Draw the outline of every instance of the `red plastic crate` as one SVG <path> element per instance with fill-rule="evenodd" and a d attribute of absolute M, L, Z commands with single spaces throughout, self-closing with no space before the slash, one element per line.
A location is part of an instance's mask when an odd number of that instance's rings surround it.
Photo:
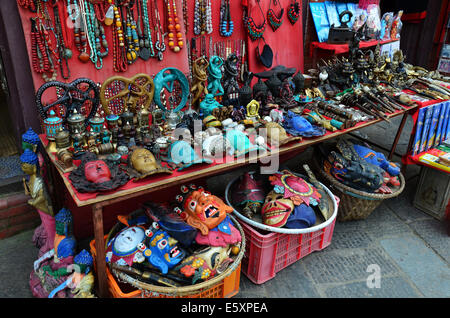
<path fill-rule="evenodd" d="M 241 270 L 243 274 L 256 284 L 261 284 L 273 278 L 276 273 L 302 258 L 315 251 L 323 249 L 330 245 L 334 229 L 336 217 L 332 222 L 322 229 L 312 232 L 301 234 L 289 234 L 270 232 L 266 234 L 261 233 L 262 230 L 257 229 L 239 219 L 238 220 L 242 227 L 246 238 L 246 250 L 241 263 Z"/>

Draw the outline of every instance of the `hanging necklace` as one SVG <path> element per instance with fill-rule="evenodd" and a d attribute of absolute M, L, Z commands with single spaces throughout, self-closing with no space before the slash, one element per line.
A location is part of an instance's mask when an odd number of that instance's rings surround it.
<path fill-rule="evenodd" d="M 230 6 L 229 0 L 222 0 L 221 8 L 220 13 L 220 26 L 219 30 L 221 35 L 225 37 L 230 37 L 232 34 L 234 30 L 234 25 L 232 19 L 231 21 Z"/>
<path fill-rule="evenodd" d="M 147 60 L 151 57 L 155 56 L 151 34 L 151 29 L 149 20 L 148 9 L 148 0 L 142 0 L 142 2 L 138 0 L 137 4 L 139 4 L 137 8 L 138 12 L 137 28 L 139 39 L 140 37 L 139 44 L 139 55 L 142 59 Z M 143 31 L 140 26 L 141 24 L 142 19 Z"/>
<path fill-rule="evenodd" d="M 294 25 L 297 21 L 299 19 L 300 13 L 300 5 L 297 1 L 293 0 L 289 6 L 288 9 L 287 14 L 288 18 L 292 25 Z"/>
<path fill-rule="evenodd" d="M 255 22 L 254 23 L 253 17 L 250 16 L 251 12 L 249 12 L 248 16 L 246 19 L 247 30 L 251 39 L 254 41 L 258 39 L 262 38 L 263 35 L 265 30 L 266 24 L 266 22 L 264 14 L 260 5 L 260 0 L 256 0 L 262 16 L 263 16 L 263 20 L 262 24 L 258 26 Z"/>
<path fill-rule="evenodd" d="M 45 71 L 49 70 L 50 66 L 49 62 L 41 34 L 38 29 L 36 19 L 38 18 L 30 18 L 31 26 L 31 30 L 30 34 L 31 40 L 32 65 L 34 71 L 41 74 Z"/>
<path fill-rule="evenodd" d="M 90 47 L 90 58 L 96 69 L 101 69 L 103 66 L 103 58 L 107 56 L 108 52 L 108 44 L 107 44 L 103 26 L 100 25 L 96 17 L 93 4 L 88 1 L 84 3 L 84 8 L 85 20 L 87 32 L 88 43 Z M 105 49 L 105 52 L 101 52 L 102 45 Z"/>
<path fill-rule="evenodd" d="M 64 36 L 65 32 L 63 30 L 63 25 L 61 24 L 60 11 L 60 2 L 54 1 L 53 5 L 55 24 L 56 33 L 58 40 L 58 45 L 57 45 L 59 53 L 60 65 L 61 76 L 65 79 L 70 78 L 70 71 L 68 61 L 72 56 L 72 51 L 66 47 Z M 64 66 L 65 64 L 66 71 L 64 71 Z"/>
<path fill-rule="evenodd" d="M 118 7 L 116 5 L 112 4 L 112 0 L 109 0 L 111 5 L 113 6 L 114 18 L 115 20 L 112 31 L 113 31 L 113 67 L 114 71 L 119 72 L 124 72 L 127 70 L 126 53 L 123 30 L 122 25 L 121 18 L 121 14 Z"/>
<path fill-rule="evenodd" d="M 43 40 L 45 51 L 47 56 L 48 62 L 49 67 L 42 72 L 42 77 L 45 82 L 56 80 L 57 76 L 56 68 L 59 63 L 59 56 L 56 50 L 57 42 L 57 37 L 53 29 L 52 21 L 45 5 L 38 1 L 37 6 L 37 14 L 38 18 L 37 20 L 38 24 L 37 28 L 41 34 L 41 39 Z M 52 49 L 53 42 L 51 41 L 50 34 L 53 34 L 55 41 L 55 47 L 56 48 Z M 49 78 L 48 74 L 52 74 Z"/>
<path fill-rule="evenodd" d="M 36 6 L 35 1 L 37 0 L 17 0 L 17 3 L 22 7 L 25 9 L 30 9 L 28 10 L 34 13 L 36 12 Z"/>
<path fill-rule="evenodd" d="M 277 16 L 271 6 L 272 1 L 269 2 L 269 9 L 267 13 L 269 23 L 272 28 L 274 32 L 282 25 L 283 21 L 284 8 L 281 8 L 281 6 L 279 0 L 273 0 L 273 4 L 275 5 L 278 4 L 278 5 L 281 9 L 279 15 Z"/>
<path fill-rule="evenodd" d="M 157 4 L 157 0 L 154 0 L 154 14 L 153 21 L 155 21 L 154 26 L 155 24 L 155 32 L 157 37 L 157 41 L 155 43 L 155 47 L 158 52 L 157 53 L 157 57 L 159 61 L 163 61 L 163 53 L 166 49 L 166 46 L 164 40 L 164 34 L 162 28 L 161 21 L 159 13 Z"/>
<path fill-rule="evenodd" d="M 168 25 L 167 23 L 168 33 L 168 45 L 171 50 L 175 52 L 179 52 L 184 45 L 183 38 L 181 31 L 181 27 L 177 13 L 176 7 L 175 0 L 172 0 L 172 10 L 170 4 L 171 0 L 165 0 L 167 8 L 168 17 L 167 19 Z"/>
<path fill-rule="evenodd" d="M 127 20 L 126 24 L 127 28 L 127 46 L 128 46 L 126 55 L 128 62 L 128 64 L 131 64 L 135 62 L 138 56 L 139 46 L 139 41 L 136 29 L 136 22 L 134 21 L 130 7 L 126 8 L 127 14 Z"/>
<path fill-rule="evenodd" d="M 212 28 L 211 7 L 211 0 L 196 0 L 194 10 L 194 34 L 197 35 L 211 34 L 213 30 Z"/>
<path fill-rule="evenodd" d="M 87 51 L 87 39 L 85 30 L 82 24 L 82 18 L 80 12 L 80 8 L 76 1 L 77 0 L 73 0 L 73 3 L 71 3 L 71 0 L 68 0 L 68 7 L 67 5 L 69 17 L 71 19 L 74 26 L 74 42 L 77 49 L 80 53 L 78 57 L 81 62 L 86 63 L 88 62 L 90 57 Z"/>
<path fill-rule="evenodd" d="M 206 2 L 206 12 L 205 16 L 206 32 L 207 34 L 211 34 L 213 32 L 212 21 L 212 13 L 211 4 L 211 0 L 205 0 Z"/>

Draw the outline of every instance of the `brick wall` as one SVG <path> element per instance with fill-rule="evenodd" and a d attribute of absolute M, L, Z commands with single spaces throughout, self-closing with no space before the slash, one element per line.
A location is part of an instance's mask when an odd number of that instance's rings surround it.
<path fill-rule="evenodd" d="M 35 208 L 27 204 L 27 202 L 30 197 L 22 193 L 17 194 L 13 194 L 0 198 L 0 240 L 14 235 L 26 230 L 34 229 L 41 224 L 39 215 Z"/>

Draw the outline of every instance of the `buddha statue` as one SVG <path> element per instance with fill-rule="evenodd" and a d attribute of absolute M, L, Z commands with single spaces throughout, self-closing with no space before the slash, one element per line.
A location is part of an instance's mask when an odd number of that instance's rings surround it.
<path fill-rule="evenodd" d="M 39 213 L 42 225 L 36 229 L 33 239 L 40 249 L 39 254 L 41 255 L 49 250 L 53 248 L 53 240 L 55 224 L 53 206 L 43 179 L 38 174 L 39 161 L 37 156 L 31 149 L 26 148 L 24 152 L 20 157 L 22 171 L 28 175 L 28 180 L 23 179 L 23 184 L 26 195 L 30 195 L 32 197 L 28 200 L 28 204 L 36 208 L 37 212 Z"/>

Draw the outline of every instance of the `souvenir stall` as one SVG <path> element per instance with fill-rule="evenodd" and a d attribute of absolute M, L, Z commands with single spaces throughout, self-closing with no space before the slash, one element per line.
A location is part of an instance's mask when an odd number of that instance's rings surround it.
<path fill-rule="evenodd" d="M 449 98 L 447 79 L 407 63 L 401 50 L 393 48 L 392 56 L 381 50 L 381 44 L 399 41 L 401 26 L 401 12 L 386 18 L 364 2 L 338 7 L 325 6 L 329 18 L 340 18 L 327 28 L 320 21 L 317 33 L 321 44 L 325 33 L 338 56 L 324 58 L 312 69 L 304 70 L 302 11 L 310 9 L 314 17 L 323 8 L 310 1 L 310 7 L 297 0 L 47 0 L 17 0 L 29 55 L 36 97 L 35 111 L 43 129 L 37 132 L 30 129 L 23 134 L 22 170 L 29 176 L 23 187 L 33 198 L 29 203 L 39 211 L 42 223 L 33 236 L 40 253 L 30 277 L 30 286 L 35 297 L 232 297 L 238 293 L 241 272 L 257 285 L 274 278 L 277 272 L 313 252 L 331 245 L 335 222 L 366 218 L 383 200 L 398 196 L 405 188 L 405 180 L 398 165 L 360 141 L 344 138 L 347 133 L 408 113 Z M 210 193 L 205 179 L 251 165 L 259 167 L 232 180 L 221 193 Z M 314 163 L 300 162 L 301 172 L 279 169 L 279 163 L 295 156 L 309 147 L 315 147 Z M 77 240 L 90 238 L 88 249 L 78 248 Z M 368 51 L 361 50 L 368 40 L 375 45 Z M 364 14 L 369 15 L 373 25 L 360 20 Z M 435 138 L 436 145 L 445 138 Z"/>

